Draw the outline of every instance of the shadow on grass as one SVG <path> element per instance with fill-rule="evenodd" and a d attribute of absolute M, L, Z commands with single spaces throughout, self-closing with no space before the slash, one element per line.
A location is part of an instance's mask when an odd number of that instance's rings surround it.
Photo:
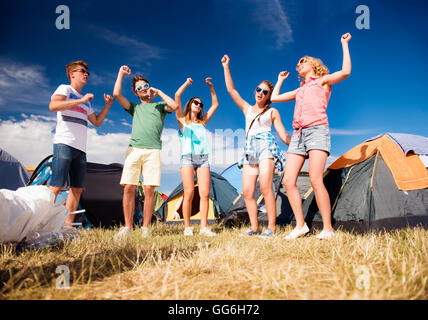
<path fill-rule="evenodd" d="M 107 277 L 134 269 L 144 263 L 152 264 L 170 259 L 172 255 L 191 255 L 199 249 L 197 245 L 178 248 L 171 245 L 163 247 L 149 247 L 141 248 L 132 245 L 113 249 L 107 249 L 98 253 L 88 254 L 72 259 L 68 256 L 64 255 L 58 256 L 57 260 L 42 264 L 17 267 L 17 263 L 12 263 L 16 266 L 5 267 L 0 266 L 0 299 L 7 299 L 7 295 L 13 291 L 32 288 L 36 288 L 56 286 L 56 281 L 62 274 L 56 271 L 59 266 L 66 266 L 70 272 L 69 277 L 70 285 L 81 284 L 88 284 L 94 281 L 101 280 Z M 54 252 L 60 248 L 48 249 Z"/>

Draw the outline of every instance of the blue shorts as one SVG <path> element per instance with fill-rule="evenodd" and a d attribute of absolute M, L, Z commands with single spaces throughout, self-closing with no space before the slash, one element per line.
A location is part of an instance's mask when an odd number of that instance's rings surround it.
<path fill-rule="evenodd" d="M 83 188 L 86 172 L 86 153 L 77 149 L 64 144 L 53 144 L 52 178 L 50 182 L 50 186 L 63 187 L 67 185 L 68 176 L 70 178 L 70 187 L 77 188 Z"/>
<path fill-rule="evenodd" d="M 196 169 L 201 168 L 209 168 L 208 155 L 206 154 L 200 155 L 189 154 L 185 155 L 182 155 L 180 161 L 180 168 L 187 167 L 192 167 Z"/>
<path fill-rule="evenodd" d="M 245 155 L 245 158 L 243 162 L 243 165 L 258 165 L 261 160 L 266 159 L 273 159 L 274 157 L 272 153 L 269 149 L 269 142 L 265 140 L 261 139 L 255 139 L 254 142 L 254 148 L 255 154 L 251 155 Z"/>
<path fill-rule="evenodd" d="M 331 143 L 329 125 L 324 125 L 322 126 L 315 126 L 303 128 L 301 130 L 300 135 L 297 134 L 297 130 L 294 130 L 289 147 L 288 148 L 288 153 L 304 155 L 307 159 L 308 155 L 308 151 L 315 149 L 326 151 L 330 155 Z"/>

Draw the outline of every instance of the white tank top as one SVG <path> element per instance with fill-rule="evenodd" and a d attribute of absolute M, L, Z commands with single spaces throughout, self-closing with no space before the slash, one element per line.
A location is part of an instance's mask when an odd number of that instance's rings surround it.
<path fill-rule="evenodd" d="M 252 112 L 252 106 L 250 106 L 247 111 L 246 118 L 246 132 L 247 136 L 252 136 L 262 132 L 271 132 L 272 120 L 271 116 L 273 109 L 271 108 L 264 113 L 259 117 L 253 122 L 254 119 L 258 116 L 258 114 Z M 248 131 L 250 126 L 253 121 L 252 127 L 251 125 L 251 128 L 249 133 Z"/>

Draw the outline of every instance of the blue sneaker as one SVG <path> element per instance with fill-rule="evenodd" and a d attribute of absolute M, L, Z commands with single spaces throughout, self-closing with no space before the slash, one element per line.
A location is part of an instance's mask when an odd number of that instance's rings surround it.
<path fill-rule="evenodd" d="M 264 238 L 270 238 L 274 236 L 275 236 L 275 232 L 273 231 L 269 228 L 267 228 L 262 234 L 257 237 Z"/>
<path fill-rule="evenodd" d="M 258 231 L 254 231 L 250 228 L 248 229 L 244 232 L 239 235 L 242 236 L 253 236 L 260 235 L 260 232 Z"/>

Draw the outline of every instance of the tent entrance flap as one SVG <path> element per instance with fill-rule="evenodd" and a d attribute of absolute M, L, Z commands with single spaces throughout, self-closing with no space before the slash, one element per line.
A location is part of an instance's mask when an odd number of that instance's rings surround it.
<path fill-rule="evenodd" d="M 184 222 L 183 215 L 183 192 L 172 199 L 169 200 L 167 206 L 167 215 L 166 222 Z M 198 186 L 195 186 L 193 199 L 192 200 L 191 210 L 191 214 L 190 221 L 200 221 L 200 206 L 199 208 L 200 200 L 199 191 Z M 209 198 L 208 213 L 208 220 L 216 220 L 214 213 L 213 201 Z"/>

